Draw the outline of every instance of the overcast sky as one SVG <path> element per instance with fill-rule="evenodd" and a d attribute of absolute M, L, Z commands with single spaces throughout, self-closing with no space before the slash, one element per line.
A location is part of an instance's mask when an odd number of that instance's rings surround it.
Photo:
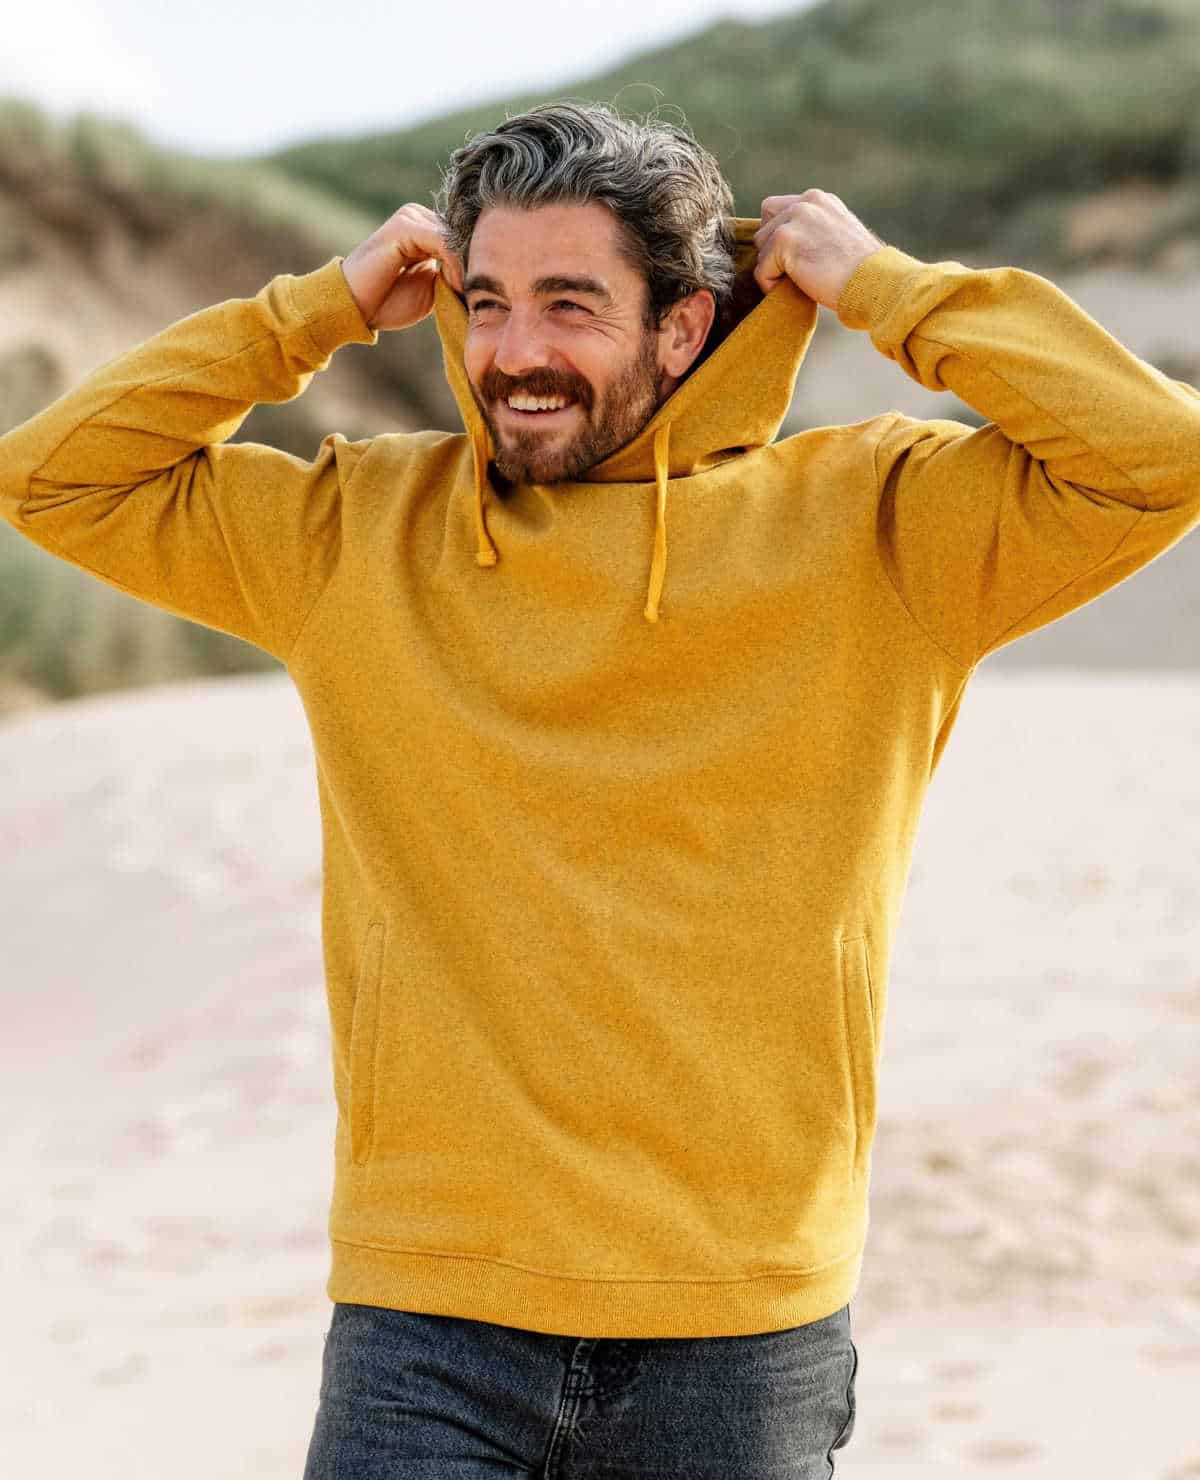
<path fill-rule="evenodd" d="M 125 117 L 162 142 L 206 154 L 252 153 L 316 134 L 356 132 L 405 125 L 463 104 L 530 87 L 557 89 L 637 51 L 693 32 L 721 16 L 755 19 L 804 8 L 808 0 L 568 0 L 564 3 L 508 4 L 479 0 L 424 4 L 401 0 L 211 0 L 199 5 L 172 6 L 168 0 L 19 0 L 6 11 L 0 38 L 0 94 L 23 96 L 61 114 L 87 107 Z M 654 95 L 640 90 L 628 105 L 639 112 L 654 105 Z"/>

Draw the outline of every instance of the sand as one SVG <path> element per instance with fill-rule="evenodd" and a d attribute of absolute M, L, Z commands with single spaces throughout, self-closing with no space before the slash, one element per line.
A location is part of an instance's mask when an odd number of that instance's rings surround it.
<path fill-rule="evenodd" d="M 319 942 L 319 829 L 311 748 L 299 698 L 284 675 L 189 683 L 29 712 L 0 724 L 0 1146 L 8 1194 L 0 1205 L 0 1261 L 7 1300 L 0 1338 L 0 1474 L 97 1480 L 299 1480 L 315 1413 L 324 1329 L 333 1108 Z M 866 1268 L 851 1314 L 860 1357 L 857 1426 L 836 1473 L 851 1480 L 1002 1476 L 1063 1480 L 1200 1480 L 1200 675 L 988 670 L 975 677 L 925 810 L 892 966 Z"/>

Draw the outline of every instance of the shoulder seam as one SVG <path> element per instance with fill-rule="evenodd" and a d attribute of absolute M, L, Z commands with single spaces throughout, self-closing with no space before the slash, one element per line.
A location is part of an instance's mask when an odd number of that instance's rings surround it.
<path fill-rule="evenodd" d="M 333 448 L 335 470 L 339 483 L 338 517 L 339 523 L 339 548 L 338 557 L 302 620 L 295 636 L 282 659 L 285 667 L 289 667 L 310 622 L 331 586 L 340 566 L 344 547 L 344 513 L 343 502 L 369 452 L 369 447 L 360 454 L 345 484 L 341 484 L 340 471 L 337 467 L 337 448 Z"/>

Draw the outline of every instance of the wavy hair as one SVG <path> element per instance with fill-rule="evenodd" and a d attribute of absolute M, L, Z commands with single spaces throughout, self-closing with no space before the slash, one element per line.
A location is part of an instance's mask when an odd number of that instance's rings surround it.
<path fill-rule="evenodd" d="M 473 231 L 483 210 L 490 207 L 531 208 L 554 203 L 603 203 L 615 213 L 622 256 L 647 283 L 646 328 L 658 328 L 674 303 L 703 288 L 713 292 L 719 322 L 729 308 L 734 280 L 733 194 L 714 157 L 683 129 L 654 117 L 626 118 L 604 103 L 548 103 L 509 118 L 490 131 L 478 133 L 453 152 L 433 200 L 445 224 L 447 244 L 466 264 Z"/>

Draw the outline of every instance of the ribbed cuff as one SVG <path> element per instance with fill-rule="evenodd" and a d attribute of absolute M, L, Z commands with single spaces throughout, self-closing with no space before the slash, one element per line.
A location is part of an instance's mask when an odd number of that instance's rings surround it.
<path fill-rule="evenodd" d="M 310 273 L 293 277 L 289 284 L 290 298 L 297 314 L 304 323 L 307 333 L 322 356 L 327 357 L 340 346 L 347 343 L 376 344 L 379 333 L 368 326 L 351 291 L 342 266 L 343 258 L 339 256 Z"/>
<path fill-rule="evenodd" d="M 905 284 L 915 272 L 926 270 L 928 264 L 892 246 L 883 246 L 861 261 L 845 285 L 837 303 L 837 316 L 846 327 L 858 330 L 868 330 L 888 313 L 904 290 Z"/>

